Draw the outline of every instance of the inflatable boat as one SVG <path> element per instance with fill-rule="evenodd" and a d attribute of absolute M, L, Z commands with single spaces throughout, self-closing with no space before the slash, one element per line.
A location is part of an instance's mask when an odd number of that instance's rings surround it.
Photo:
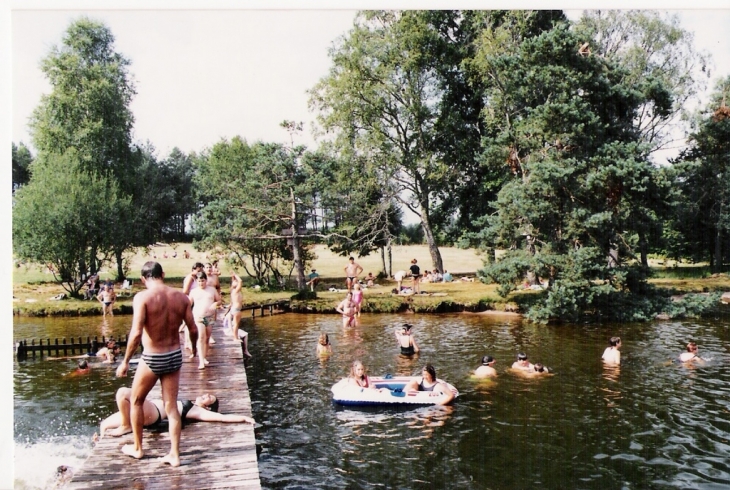
<path fill-rule="evenodd" d="M 432 405 L 439 404 L 449 396 L 439 392 L 417 391 L 406 393 L 403 389 L 409 381 L 414 380 L 420 382 L 421 376 L 394 376 L 387 375 L 383 377 L 369 376 L 370 384 L 377 389 L 361 388 L 348 382 L 348 378 L 344 378 L 332 386 L 333 401 L 339 405 L 352 406 L 397 405 Z M 437 380 L 448 387 L 454 394 L 454 398 L 459 396 L 458 390 L 452 385 L 442 380 Z"/>

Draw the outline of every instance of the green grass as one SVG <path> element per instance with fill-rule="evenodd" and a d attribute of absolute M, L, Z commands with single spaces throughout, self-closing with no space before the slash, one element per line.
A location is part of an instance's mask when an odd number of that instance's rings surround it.
<path fill-rule="evenodd" d="M 421 290 L 431 294 L 414 296 L 400 296 L 390 293 L 397 283 L 388 279 L 379 281 L 378 287 L 368 289 L 364 295 L 363 312 L 430 312 L 495 310 L 500 311 L 522 311 L 539 299 L 541 293 L 533 291 L 518 291 L 502 299 L 496 292 L 496 285 L 456 280 L 452 283 L 422 284 Z M 53 277 L 37 265 L 28 266 L 22 265 L 14 270 L 13 309 L 16 315 L 100 315 L 101 311 L 99 302 L 74 299 L 55 301 L 49 299 L 65 290 L 53 281 Z M 334 254 L 323 245 L 313 247 L 315 258 L 307 269 L 316 268 L 322 279 L 317 291 L 317 298 L 293 301 L 292 306 L 296 311 L 317 312 L 333 312 L 336 305 L 344 298 L 345 279 L 344 268 L 349 258 Z M 139 272 L 145 261 L 156 259 L 163 267 L 168 285 L 181 288 L 183 279 L 195 261 L 206 262 L 214 258 L 192 248 L 190 243 L 181 243 L 174 246 L 154 246 L 149 253 L 140 253 L 132 257 L 129 276 L 134 281 L 135 291 L 140 289 Z M 682 294 L 690 292 L 730 291 L 730 281 L 725 274 L 711 275 L 705 266 L 687 266 L 679 264 L 675 267 L 654 267 L 655 275 L 650 282 L 675 294 Z M 483 266 L 482 258 L 476 251 L 442 247 L 441 252 L 445 268 L 458 277 L 465 275 L 471 276 Z M 293 276 L 288 290 L 257 290 L 252 288 L 254 281 L 239 270 L 247 286 L 244 292 L 244 302 L 250 305 L 290 299 L 296 293 Z M 422 270 L 430 269 L 431 259 L 426 245 L 393 247 L 393 270 L 407 270 L 412 258 L 416 258 Z M 364 269 L 363 276 L 370 272 L 376 275 L 383 269 L 379 254 L 364 257 L 355 257 Z M 223 300 L 227 302 L 231 271 L 225 261 L 220 260 Z M 119 297 L 115 312 L 131 314 L 131 297 Z M 101 271 L 102 279 L 114 278 L 115 269 Z M 181 259 L 184 248 L 192 254 L 190 259 Z M 328 290 L 331 285 L 341 290 L 334 292 Z M 170 258 L 175 249 L 179 258 Z"/>

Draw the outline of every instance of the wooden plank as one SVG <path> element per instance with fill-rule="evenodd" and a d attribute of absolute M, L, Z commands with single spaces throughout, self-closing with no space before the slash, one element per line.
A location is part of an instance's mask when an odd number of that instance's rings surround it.
<path fill-rule="evenodd" d="M 122 454 L 121 447 L 132 442 L 132 434 L 117 438 L 108 436 L 99 441 L 88 458 L 74 476 L 67 488 L 72 489 L 102 488 L 107 489 L 217 489 L 230 488 L 261 489 L 257 459 L 254 429 L 250 424 L 229 424 L 192 421 L 184 424 L 180 442 L 181 467 L 175 468 L 160 462 L 160 458 L 169 452 L 170 438 L 166 427 L 144 431 L 143 444 L 145 455 L 140 461 Z M 217 343 L 210 346 L 209 358 L 210 364 L 203 370 L 197 370 L 198 360 L 185 357 L 181 371 L 179 399 L 194 399 L 202 393 L 211 392 L 219 398 L 221 413 L 239 413 L 251 416 L 251 403 L 245 370 L 242 360 L 241 344 L 223 334 L 218 323 L 212 333 Z M 159 381 L 147 398 L 161 398 Z"/>

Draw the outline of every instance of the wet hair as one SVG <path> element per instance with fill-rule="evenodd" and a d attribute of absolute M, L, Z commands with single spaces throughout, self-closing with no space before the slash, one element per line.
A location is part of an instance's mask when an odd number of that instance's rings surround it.
<path fill-rule="evenodd" d="M 147 261 L 143 266 L 141 272 L 141 276 L 147 279 L 162 279 L 163 270 L 161 265 L 154 261 Z"/>
<path fill-rule="evenodd" d="M 617 346 L 620 342 L 621 344 L 621 338 L 619 337 L 611 337 L 609 340 L 609 345 L 613 347 Z"/>
<path fill-rule="evenodd" d="M 528 360 L 528 357 L 526 353 L 521 352 L 517 354 L 517 360 L 520 361 Z"/>
<path fill-rule="evenodd" d="M 321 333 L 319 337 L 319 344 L 325 346 L 330 344 L 328 336 L 329 335 L 325 333 Z"/>
<path fill-rule="evenodd" d="M 687 351 L 690 352 L 697 349 L 697 345 L 696 342 L 692 341 L 690 341 L 687 345 Z"/>
<path fill-rule="evenodd" d="M 200 271 L 195 275 L 196 279 L 206 279 L 207 281 L 207 276 L 204 271 Z"/>
<path fill-rule="evenodd" d="M 481 361 L 482 363 L 482 365 L 487 365 L 494 361 L 494 359 L 492 356 L 486 355 L 487 356 L 483 356 Z"/>
<path fill-rule="evenodd" d="M 435 382 L 436 380 L 436 372 L 434 367 L 429 363 L 430 364 L 426 364 L 423 368 L 423 371 L 427 371 L 431 376 L 433 381 Z"/>
<path fill-rule="evenodd" d="M 351 366 L 350 375 L 350 377 L 357 379 L 357 376 L 355 372 L 357 366 L 363 366 L 363 378 L 366 374 L 365 373 L 365 368 L 363 363 L 359 360 L 354 360 Z"/>
<path fill-rule="evenodd" d="M 412 327 L 412 325 L 410 324 L 405 323 L 404 325 L 403 323 L 403 330 L 408 331 L 410 331 Z"/>
<path fill-rule="evenodd" d="M 88 367 L 88 362 L 85 360 L 83 359 L 78 361 L 78 368 L 81 369 L 87 369 Z"/>
<path fill-rule="evenodd" d="M 537 372 L 541 372 L 541 373 L 546 371 L 546 368 L 540 363 L 535 363 L 534 366 L 534 370 Z"/>

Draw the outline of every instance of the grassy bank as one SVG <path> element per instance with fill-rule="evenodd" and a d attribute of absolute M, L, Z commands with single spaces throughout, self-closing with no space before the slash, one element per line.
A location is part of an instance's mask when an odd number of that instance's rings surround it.
<path fill-rule="evenodd" d="M 363 312 L 415 312 L 480 311 L 519 312 L 541 293 L 533 291 L 518 291 L 502 299 L 496 292 L 496 286 L 473 282 L 456 281 L 452 283 L 422 284 L 422 289 L 426 294 L 411 296 L 401 296 L 390 293 L 397 283 L 384 279 L 364 293 Z M 56 295 L 65 292 L 61 286 L 52 282 L 52 276 L 37 265 L 22 266 L 14 270 L 13 285 L 13 312 L 17 315 L 41 316 L 50 315 L 101 315 L 101 308 L 98 301 L 77 299 L 51 300 Z M 314 250 L 316 257 L 312 264 L 322 279 L 315 299 L 296 300 L 291 302 L 292 310 L 302 312 L 333 312 L 335 307 L 344 297 L 344 269 L 348 258 L 336 255 L 323 246 L 317 246 Z M 168 286 L 181 288 L 184 277 L 196 261 L 206 262 L 212 259 L 204 253 L 195 251 L 190 244 L 179 244 L 175 246 L 163 245 L 153 247 L 149 254 L 137 254 L 132 258 L 129 277 L 133 280 L 134 291 L 140 291 L 139 271 L 146 260 L 156 260 L 162 264 Z M 650 282 L 676 295 L 730 290 L 730 281 L 726 275 L 710 275 L 704 268 L 692 266 L 664 268 L 656 266 L 657 275 Z M 482 267 L 482 258 L 474 251 L 444 247 L 441 251 L 446 269 L 452 271 L 456 277 L 467 276 L 473 277 L 476 270 Z M 430 268 L 430 257 L 426 246 L 394 247 L 393 254 L 393 270 L 407 270 L 411 260 L 416 257 L 423 270 Z M 239 270 L 247 285 L 244 294 L 246 304 L 260 304 L 280 300 L 289 300 L 296 291 L 292 288 L 284 291 L 269 291 L 252 288 L 254 282 Z M 355 258 L 364 268 L 363 276 L 370 272 L 376 274 L 382 269 L 381 258 L 377 255 Z M 132 298 L 123 296 L 117 299 L 115 314 L 131 314 Z M 228 300 L 231 270 L 221 261 L 224 301 Z M 114 279 L 114 271 L 105 270 L 100 274 L 103 279 Z M 191 253 L 191 259 L 181 259 L 184 249 Z M 179 258 L 171 258 L 176 250 Z M 340 288 L 329 292 L 330 287 Z"/>

